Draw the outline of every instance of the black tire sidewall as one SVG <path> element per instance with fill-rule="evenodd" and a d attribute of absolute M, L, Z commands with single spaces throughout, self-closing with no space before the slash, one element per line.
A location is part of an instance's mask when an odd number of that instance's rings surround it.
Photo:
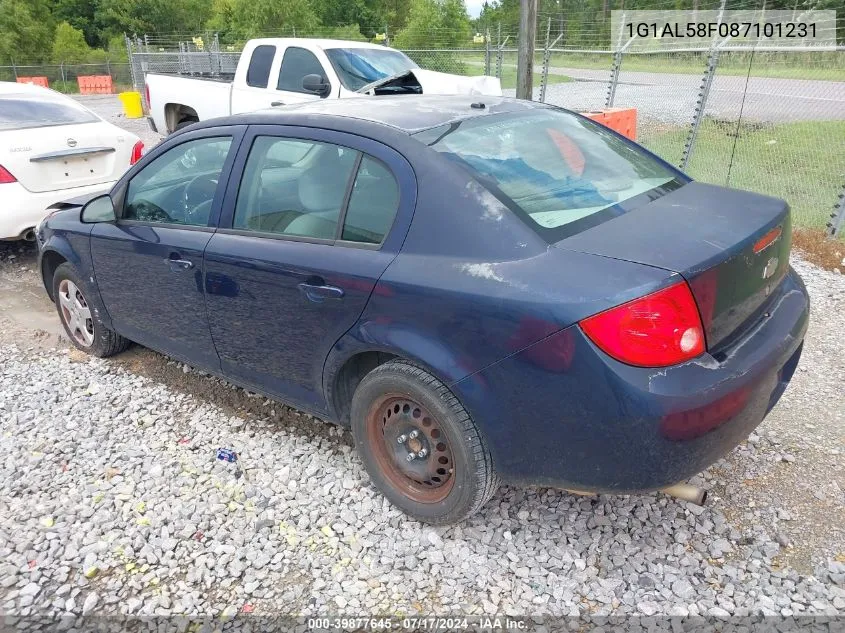
<path fill-rule="evenodd" d="M 398 371 L 377 371 L 364 378 L 354 395 L 351 410 L 352 430 L 355 443 L 365 467 L 375 486 L 387 497 L 389 501 L 407 514 L 422 521 L 437 524 L 452 523 L 463 519 L 474 506 L 479 494 L 476 472 L 477 465 L 470 448 L 464 440 L 462 427 L 456 419 L 460 412 L 455 412 L 439 395 L 427 386 Z M 435 417 L 441 430 L 445 433 L 452 455 L 455 481 L 448 496 L 440 502 L 428 504 L 417 502 L 407 497 L 392 484 L 377 465 L 372 449 L 367 440 L 367 418 L 372 404 L 384 394 L 397 394 L 414 400 L 424 407 Z"/>
<path fill-rule="evenodd" d="M 78 350 L 97 356 L 104 356 L 109 332 L 100 321 L 97 310 L 92 304 L 90 299 L 92 291 L 72 265 L 68 263 L 63 263 L 56 269 L 53 279 L 53 293 L 54 301 L 63 329 L 71 342 Z M 91 311 L 94 341 L 90 347 L 85 347 L 79 344 L 68 328 L 63 317 L 59 296 L 59 284 L 66 279 L 74 283 L 82 292 Z"/>

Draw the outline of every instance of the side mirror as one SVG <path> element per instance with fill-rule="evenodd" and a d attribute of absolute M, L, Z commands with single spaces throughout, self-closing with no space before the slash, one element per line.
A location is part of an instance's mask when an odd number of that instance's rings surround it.
<path fill-rule="evenodd" d="M 302 83 L 303 89 L 308 92 L 319 95 L 322 98 L 327 97 L 331 91 L 331 85 L 327 82 L 325 78 L 317 74 L 309 74 L 304 77 Z"/>
<path fill-rule="evenodd" d="M 85 204 L 81 210 L 80 221 L 84 223 L 114 222 L 116 219 L 116 212 L 114 208 L 113 202 L 109 195 L 105 194 L 92 199 Z"/>

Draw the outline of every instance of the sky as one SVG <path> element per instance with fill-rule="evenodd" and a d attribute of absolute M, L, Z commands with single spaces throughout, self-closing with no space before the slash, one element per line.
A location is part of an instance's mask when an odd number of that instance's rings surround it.
<path fill-rule="evenodd" d="M 479 16 L 484 0 L 464 0 L 470 17 L 475 18 Z"/>

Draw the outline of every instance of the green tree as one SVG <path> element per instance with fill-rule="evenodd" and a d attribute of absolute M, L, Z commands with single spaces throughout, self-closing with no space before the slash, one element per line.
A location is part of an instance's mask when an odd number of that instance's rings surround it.
<path fill-rule="evenodd" d="M 83 32 L 73 27 L 67 22 L 61 22 L 55 30 L 52 48 L 52 62 L 57 63 L 65 62 L 68 63 L 83 63 L 89 60 L 91 50 L 85 40 Z"/>
<path fill-rule="evenodd" d="M 233 32 L 240 37 L 247 38 L 276 33 L 291 34 L 296 31 L 298 35 L 306 36 L 315 31 L 319 25 L 319 19 L 308 0 L 233 0 L 231 4 L 232 8 L 231 24 Z"/>
<path fill-rule="evenodd" d="M 385 25 L 389 26 L 390 33 L 395 33 L 402 29 L 407 25 L 413 1 L 411 0 L 363 0 L 372 13 L 376 18 L 376 26 L 378 32 L 382 32 Z M 365 26 L 362 22 L 362 27 Z"/>
<path fill-rule="evenodd" d="M 327 38 L 343 40 L 360 41 L 366 41 L 369 39 L 363 35 L 360 28 L 357 24 L 350 24 L 352 25 L 347 25 L 324 27 L 321 30 L 321 36 Z"/>
<path fill-rule="evenodd" d="M 458 48 L 466 46 L 470 36 L 470 23 L 463 0 L 413 0 L 410 10 L 407 24 L 391 42 L 396 48 L 416 49 L 437 48 Z"/>
<path fill-rule="evenodd" d="M 211 15 L 206 25 L 209 30 L 216 31 L 222 41 L 230 44 L 234 42 L 237 38 L 233 31 L 232 25 L 234 20 L 234 0 L 213 0 L 211 11 Z"/>
<path fill-rule="evenodd" d="M 200 33 L 211 16 L 212 5 L 206 0 L 101 0 L 98 18 L 103 30 L 110 35 L 127 34 L 177 33 L 181 35 L 188 35 Z"/>
<path fill-rule="evenodd" d="M 51 0 L 51 10 L 55 21 L 66 22 L 76 29 L 81 30 L 84 34 L 87 44 L 92 47 L 106 46 L 108 38 L 104 33 L 98 17 L 100 13 L 101 0 Z"/>
<path fill-rule="evenodd" d="M 52 32 L 52 20 L 46 0 L 0 0 L 0 64 L 8 64 L 12 61 L 20 62 L 43 62 L 49 57 Z"/>

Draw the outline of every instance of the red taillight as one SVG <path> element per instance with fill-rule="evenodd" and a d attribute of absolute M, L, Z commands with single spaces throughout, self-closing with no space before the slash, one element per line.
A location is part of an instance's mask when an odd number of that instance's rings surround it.
<path fill-rule="evenodd" d="M 141 158 L 143 153 L 144 145 L 142 141 L 138 141 L 133 147 L 131 156 L 130 161 L 130 165 L 136 164 Z"/>
<path fill-rule="evenodd" d="M 664 367 L 692 359 L 705 351 L 704 332 L 696 303 L 686 282 L 682 281 L 655 293 L 636 299 L 588 318 L 580 322 L 580 326 L 590 339 L 603 351 L 619 361 L 632 365 L 644 367 Z"/>
<path fill-rule="evenodd" d="M 0 164 L 0 184 L 5 184 L 17 182 L 16 178 L 6 169 Z"/>

